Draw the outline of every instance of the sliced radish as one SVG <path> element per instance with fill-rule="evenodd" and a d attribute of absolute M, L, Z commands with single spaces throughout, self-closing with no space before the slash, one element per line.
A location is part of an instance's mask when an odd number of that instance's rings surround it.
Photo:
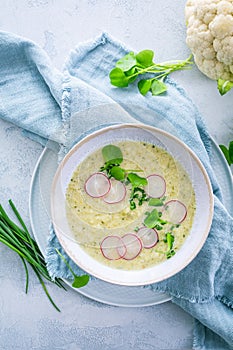
<path fill-rule="evenodd" d="M 109 260 L 117 260 L 123 257 L 126 253 L 126 247 L 124 243 L 120 237 L 118 236 L 113 235 L 109 235 L 103 239 L 100 245 L 101 253 L 102 251 L 103 256 Z"/>
<path fill-rule="evenodd" d="M 157 231 L 154 229 L 149 228 L 145 227 L 142 227 L 138 230 L 137 235 L 141 240 L 144 248 L 150 248 L 154 247 L 157 243 L 159 239 Z"/>
<path fill-rule="evenodd" d="M 166 190 L 166 183 L 163 177 L 159 175 L 155 174 L 152 174 L 147 177 L 148 184 L 145 187 L 145 191 L 147 194 L 149 196 L 153 198 L 160 198 L 165 194 Z"/>
<path fill-rule="evenodd" d="M 111 204 L 117 203 L 121 201 L 125 198 L 126 194 L 126 188 L 124 184 L 120 181 L 113 179 L 110 180 L 111 184 L 111 187 L 109 191 L 103 198 L 103 199 L 106 203 Z"/>
<path fill-rule="evenodd" d="M 163 218 L 167 219 L 169 221 L 174 224 L 180 224 L 186 217 L 187 213 L 187 209 L 186 207 L 181 201 L 177 200 L 171 200 L 164 204 L 164 212 Z"/>
<path fill-rule="evenodd" d="M 128 233 L 123 236 L 122 239 L 123 242 L 126 247 L 126 252 L 124 256 L 123 255 L 123 259 L 127 260 L 131 260 L 137 257 L 140 253 L 142 249 L 142 243 L 139 237 L 136 235 L 132 233 Z"/>
<path fill-rule="evenodd" d="M 111 186 L 110 180 L 108 178 L 104 173 L 98 172 L 93 174 L 87 179 L 84 187 L 87 194 L 92 197 L 97 198 L 105 196 L 110 190 Z"/>

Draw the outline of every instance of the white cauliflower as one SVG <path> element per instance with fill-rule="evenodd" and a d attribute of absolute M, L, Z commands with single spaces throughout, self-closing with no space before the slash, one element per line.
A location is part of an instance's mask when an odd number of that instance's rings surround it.
<path fill-rule="evenodd" d="M 233 0 L 188 0 L 185 9 L 185 15 L 187 27 L 187 37 L 186 41 L 193 54 L 195 62 L 198 67 L 205 75 L 214 80 L 218 80 L 222 84 L 228 81 L 228 84 L 232 85 L 233 79 Z"/>

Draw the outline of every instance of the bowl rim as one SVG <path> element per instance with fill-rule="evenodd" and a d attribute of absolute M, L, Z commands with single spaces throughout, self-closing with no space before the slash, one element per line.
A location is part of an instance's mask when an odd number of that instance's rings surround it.
<path fill-rule="evenodd" d="M 69 158 L 73 155 L 76 150 L 91 139 L 103 134 L 110 130 L 128 128 L 136 128 L 159 133 L 167 137 L 172 139 L 181 146 L 189 153 L 196 163 L 201 172 L 204 177 L 209 196 L 209 204 L 208 219 L 205 230 L 202 234 L 201 239 L 196 249 L 183 261 L 182 266 L 178 266 L 168 273 L 163 275 L 163 279 L 156 279 L 156 275 L 147 280 L 149 281 L 127 282 L 122 282 L 113 278 L 103 276 L 91 269 L 87 269 L 84 262 L 84 264 L 77 262 L 75 257 L 72 252 L 68 251 L 66 248 L 66 243 L 63 236 L 57 232 L 53 218 L 53 211 L 52 198 L 50 201 L 51 218 L 54 228 L 55 233 L 62 247 L 70 258 L 82 269 L 87 273 L 97 278 L 107 282 L 119 285 L 132 286 L 140 286 L 147 285 L 163 281 L 173 276 L 184 269 L 185 267 L 189 265 L 201 250 L 209 234 L 212 222 L 214 210 L 214 199 L 212 187 L 209 177 L 205 168 L 201 161 L 193 150 L 180 139 L 172 134 L 162 129 L 138 122 L 139 123 L 125 123 L 113 124 L 106 126 L 94 131 L 77 141 L 67 153 L 59 164 L 54 176 L 52 183 L 50 196 L 52 197 L 60 171 Z M 144 270 L 122 270 L 111 268 L 114 276 L 114 271 L 125 271 L 131 273 Z M 92 259 L 96 261 L 93 257 Z"/>

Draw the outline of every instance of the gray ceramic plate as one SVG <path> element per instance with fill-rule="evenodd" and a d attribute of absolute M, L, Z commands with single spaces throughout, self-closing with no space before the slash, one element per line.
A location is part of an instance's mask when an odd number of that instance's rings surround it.
<path fill-rule="evenodd" d="M 43 254 L 45 254 L 46 246 L 49 233 L 48 229 L 50 221 L 49 209 L 50 203 L 50 190 L 54 175 L 57 168 L 57 153 L 45 148 L 40 157 L 35 168 L 31 183 L 30 200 L 30 217 L 33 234 Z M 94 300 L 111 305 L 131 307 L 137 307 L 148 306 L 163 303 L 171 299 L 169 295 L 153 291 L 147 288 L 139 287 L 131 287 L 121 286 L 109 283 L 97 279 L 89 282 L 88 285 L 80 289 L 74 289 L 79 293 Z M 233 189 L 232 176 L 228 166 L 221 152 L 215 142 L 212 140 L 213 155 L 212 156 L 212 163 L 215 164 L 215 172 L 223 193 L 223 202 L 231 214 L 233 214 L 233 209 L 231 205 L 233 194 Z M 68 281 L 64 281 L 69 285 Z"/>

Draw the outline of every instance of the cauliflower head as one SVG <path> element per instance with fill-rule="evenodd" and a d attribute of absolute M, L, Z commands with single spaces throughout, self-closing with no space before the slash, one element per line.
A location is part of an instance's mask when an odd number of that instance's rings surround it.
<path fill-rule="evenodd" d="M 185 16 L 187 27 L 187 33 L 186 42 L 193 54 L 195 62 L 202 73 L 214 80 L 227 80 L 233 83 L 233 0 L 188 0 L 185 7 Z"/>

